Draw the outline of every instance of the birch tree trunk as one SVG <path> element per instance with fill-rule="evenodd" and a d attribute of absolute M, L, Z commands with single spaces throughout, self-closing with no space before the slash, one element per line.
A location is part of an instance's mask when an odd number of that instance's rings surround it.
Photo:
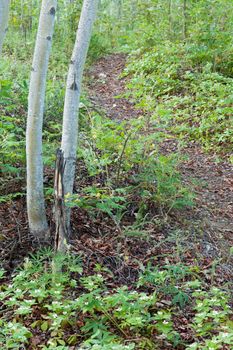
<path fill-rule="evenodd" d="M 64 198 L 64 174 L 65 164 L 64 160 L 63 153 L 59 148 L 57 152 L 54 181 L 54 208 L 56 228 L 54 243 L 55 252 L 59 251 L 65 253 L 68 249 L 67 241 L 68 235 L 66 229 L 65 201 Z"/>
<path fill-rule="evenodd" d="M 28 102 L 28 112 L 26 138 L 27 170 L 27 207 L 30 232 L 40 239 L 46 239 L 48 232 L 48 227 L 45 210 L 45 206 L 43 188 L 43 172 L 42 149 L 42 131 L 46 81 L 50 53 L 54 26 L 55 16 L 57 5 L 57 0 L 42 0 L 41 10 L 40 14 L 38 30 L 32 66 L 30 84 Z"/>
<path fill-rule="evenodd" d="M 183 0 L 183 40 L 185 41 L 187 38 L 187 0 Z"/>
<path fill-rule="evenodd" d="M 122 7 L 123 3 L 122 5 L 122 0 L 118 0 L 117 3 L 117 18 L 120 19 L 121 19 L 122 15 Z"/>
<path fill-rule="evenodd" d="M 84 0 L 83 4 L 74 47 L 70 63 L 67 80 L 65 99 L 63 119 L 63 127 L 61 148 L 64 154 L 65 163 L 64 180 L 64 189 L 65 195 L 73 192 L 74 179 L 75 175 L 75 167 L 77 146 L 78 134 L 78 114 L 81 90 L 82 79 L 84 67 L 88 50 L 91 37 L 91 34 L 97 11 L 98 4 L 99 0 Z M 68 233 L 70 230 L 70 209 L 66 208 L 66 222 Z"/>
<path fill-rule="evenodd" d="M 9 14 L 10 0 L 0 0 L 0 55 L 1 55 L 3 43 L 8 27 L 8 20 Z"/>
<path fill-rule="evenodd" d="M 168 3 L 168 13 L 169 29 L 169 39 L 172 40 L 172 34 L 173 30 L 172 25 L 172 0 L 169 0 Z"/>

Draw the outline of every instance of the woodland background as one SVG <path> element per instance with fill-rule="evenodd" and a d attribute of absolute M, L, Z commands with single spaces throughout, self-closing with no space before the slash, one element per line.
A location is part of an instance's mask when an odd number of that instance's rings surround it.
<path fill-rule="evenodd" d="M 26 168 L 25 137 L 30 73 L 40 10 L 40 1 L 12 0 L 8 30 L 0 59 L 0 156 L 1 160 L 0 233 L 1 276 L 0 297 L 0 345 L 2 349 L 83 349 L 100 350 L 187 349 L 233 349 L 232 297 L 233 209 L 232 193 L 233 97 L 233 6 L 232 0 L 136 0 L 101 0 L 91 40 L 85 71 L 79 115 L 79 139 L 74 193 L 66 198 L 66 205 L 72 207 L 70 253 L 54 255 L 53 242 L 43 246 L 29 233 L 26 209 Z M 48 217 L 52 234 L 55 230 L 52 208 L 55 157 L 60 142 L 66 78 L 82 5 L 81 1 L 59 1 L 47 81 L 43 136 L 44 183 Z"/>

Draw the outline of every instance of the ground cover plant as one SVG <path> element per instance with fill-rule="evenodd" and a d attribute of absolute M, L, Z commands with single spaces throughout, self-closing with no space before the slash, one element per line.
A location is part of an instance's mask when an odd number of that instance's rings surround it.
<path fill-rule="evenodd" d="M 54 259 L 52 251 L 43 251 L 26 259 L 22 267 L 13 274 L 11 284 L 4 284 L 4 270 L 1 271 L 3 282 L 1 289 L 1 300 L 4 313 L 1 319 L 1 330 L 0 343 L 2 348 L 11 349 L 19 349 L 23 346 L 32 349 L 38 348 L 45 349 L 68 349 L 78 344 L 83 349 L 103 349 L 107 348 L 116 349 L 169 349 L 174 347 L 182 349 L 230 349 L 233 343 L 232 322 L 232 312 L 226 292 L 213 285 L 207 287 L 206 283 L 202 281 L 201 272 L 198 266 L 186 266 L 181 264 L 158 266 L 149 265 L 141 270 L 137 281 L 134 285 L 109 288 L 108 284 L 112 277 L 108 270 L 98 267 L 99 272 L 88 276 L 83 275 L 82 263 L 77 256 L 56 256 Z M 187 340 L 185 330 L 190 328 L 190 333 Z M 182 318 L 183 325 L 179 322 Z"/>
<path fill-rule="evenodd" d="M 233 250 L 232 205 L 232 98 L 233 94 L 232 51 L 232 0 L 201 1 L 169 0 L 123 1 L 102 0 L 93 31 L 86 64 L 79 110 L 79 130 L 74 191 L 63 198 L 66 208 L 71 208 L 71 229 L 65 253 L 56 254 L 54 247 L 57 233 L 53 206 L 56 151 L 60 146 L 67 69 L 69 64 L 83 1 L 58 1 L 52 49 L 48 72 L 44 110 L 43 139 L 44 189 L 50 236 L 45 245 L 30 233 L 26 209 L 26 158 L 25 141 L 30 73 L 41 2 L 25 0 L 11 2 L 9 24 L 0 58 L 0 260 L 0 349 L 115 350 L 185 349 L 208 350 L 216 349 L 229 350 L 233 348 L 232 283 Z"/>
<path fill-rule="evenodd" d="M 179 45 L 171 47 L 169 42 L 167 47 L 156 47 L 140 56 L 136 55 L 138 59 L 129 64 L 124 74 L 131 74 L 131 80 L 128 84 L 129 89 L 132 89 L 132 97 L 139 107 L 152 113 L 154 120 L 163 128 L 167 128 L 172 132 L 176 133 L 182 137 L 200 142 L 207 150 L 222 151 L 229 152 L 232 148 L 232 78 L 224 75 L 218 72 L 213 72 L 212 62 L 207 63 L 203 67 L 197 66 L 192 62 L 192 57 L 183 45 Z"/>

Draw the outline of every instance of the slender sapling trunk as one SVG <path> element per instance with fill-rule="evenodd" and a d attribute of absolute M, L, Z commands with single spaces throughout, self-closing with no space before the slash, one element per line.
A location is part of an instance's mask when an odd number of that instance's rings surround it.
<path fill-rule="evenodd" d="M 46 80 L 54 26 L 55 16 L 57 5 L 57 0 L 42 0 L 41 10 L 37 36 L 32 66 L 28 102 L 28 112 L 26 138 L 27 170 L 27 207 L 30 232 L 39 239 L 46 239 L 48 232 L 48 227 L 45 210 L 45 205 L 43 189 L 43 172 L 42 149 L 42 133 L 44 106 L 46 84 Z"/>
<path fill-rule="evenodd" d="M 61 148 L 63 152 L 65 161 L 64 180 L 64 189 L 65 195 L 69 193 L 73 194 L 73 189 L 75 173 L 75 168 L 78 134 L 78 113 L 80 100 L 81 88 L 84 67 L 89 46 L 93 26 L 97 11 L 98 3 L 99 0 L 84 0 L 83 4 L 78 28 L 74 47 L 71 59 L 68 73 L 64 107 L 63 122 L 62 141 Z M 66 208 L 66 217 L 67 231 L 70 232 L 70 209 Z"/>

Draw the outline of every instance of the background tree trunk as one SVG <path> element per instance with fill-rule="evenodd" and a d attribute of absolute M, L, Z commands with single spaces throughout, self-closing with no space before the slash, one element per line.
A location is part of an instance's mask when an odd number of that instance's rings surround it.
<path fill-rule="evenodd" d="M 43 0 L 42 3 L 36 42 L 31 75 L 28 104 L 28 113 L 26 139 L 27 167 L 27 205 L 29 225 L 31 233 L 41 239 L 45 239 L 48 232 L 48 227 L 45 210 L 43 187 L 43 172 L 42 149 L 42 131 L 46 81 L 50 53 L 52 40 L 57 2 L 56 0 Z"/>
<path fill-rule="evenodd" d="M 63 119 L 63 127 L 61 148 L 64 153 L 65 165 L 66 163 L 64 174 L 64 187 L 65 195 L 73 192 L 73 188 L 75 173 L 75 167 L 77 147 L 78 131 L 78 112 L 80 100 L 82 77 L 91 36 L 92 29 L 96 15 L 99 0 L 84 0 L 77 32 L 76 39 L 73 51 L 68 73 L 65 100 Z M 70 209 L 67 207 L 66 212 L 67 230 L 70 231 Z"/>
<path fill-rule="evenodd" d="M 121 19 L 122 15 L 122 9 L 123 3 L 122 5 L 122 0 L 118 0 L 117 3 L 117 18 L 120 19 Z"/>
<path fill-rule="evenodd" d="M 8 20 L 9 14 L 10 0 L 0 0 L 0 55 L 1 55 L 3 43 L 7 31 L 8 25 Z"/>
<path fill-rule="evenodd" d="M 171 41 L 172 39 L 173 34 L 172 21 L 172 0 L 168 0 L 168 14 L 169 30 L 169 34 L 168 36 Z"/>
<path fill-rule="evenodd" d="M 187 0 L 183 0 L 183 40 L 185 41 L 187 38 Z"/>

